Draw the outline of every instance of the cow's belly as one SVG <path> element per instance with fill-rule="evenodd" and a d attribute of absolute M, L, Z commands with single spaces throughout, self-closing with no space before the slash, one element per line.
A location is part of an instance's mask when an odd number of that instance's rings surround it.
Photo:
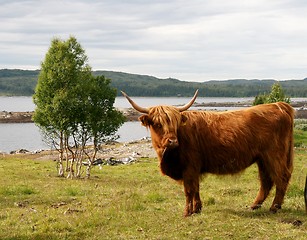
<path fill-rule="evenodd" d="M 241 159 L 234 158 L 231 158 L 227 159 L 219 160 L 221 159 L 215 159 L 205 160 L 202 170 L 202 174 L 203 173 L 207 172 L 208 173 L 224 175 L 229 174 L 235 174 L 241 172 L 250 166 L 255 162 L 254 159 L 249 159 L 239 158 Z"/>

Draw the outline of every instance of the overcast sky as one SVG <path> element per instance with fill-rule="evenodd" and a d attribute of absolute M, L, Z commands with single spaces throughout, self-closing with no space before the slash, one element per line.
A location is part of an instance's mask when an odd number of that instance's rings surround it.
<path fill-rule="evenodd" d="M 93 0 L 36 1 L 32 0 L 0 0 L 0 68 L 39 69 L 53 38 L 58 37 L 65 40 L 71 36 L 75 37 L 85 50 L 89 60 L 89 64 L 93 70 L 108 70 L 150 75 L 162 78 L 170 77 L 188 81 L 200 81 L 242 78 L 249 79 L 275 79 L 279 80 L 294 79 L 302 79 L 307 77 L 307 0 L 191 0 Z"/>

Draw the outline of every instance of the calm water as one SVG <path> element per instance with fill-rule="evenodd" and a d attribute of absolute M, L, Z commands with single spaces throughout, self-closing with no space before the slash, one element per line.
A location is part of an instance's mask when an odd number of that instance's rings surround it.
<path fill-rule="evenodd" d="M 33 123 L 13 123 L 11 124 L 0 124 L 0 152 L 9 152 L 15 150 L 22 149 L 26 149 L 30 151 L 33 151 L 41 149 L 50 149 L 43 141 L 40 134 L 38 127 Z M 120 138 L 117 140 L 121 142 L 126 142 L 143 138 L 144 137 L 149 137 L 150 135 L 146 128 L 141 126 L 140 122 L 126 122 L 118 131 Z"/>
<path fill-rule="evenodd" d="M 32 97 L 6 97 L 0 96 L 0 111 L 32 111 L 36 108 L 32 101 Z M 181 97 L 133 97 L 133 100 L 144 107 L 148 107 L 156 105 L 182 105 L 187 103 L 191 98 Z M 205 103 L 214 102 L 218 103 L 223 102 L 242 102 L 251 100 L 254 98 L 206 98 L 200 97 L 196 99 L 196 103 Z M 117 97 L 115 101 L 114 106 L 118 108 L 129 108 L 130 106 L 127 100 L 123 97 Z"/>
<path fill-rule="evenodd" d="M 34 103 L 32 101 L 32 97 L 8 97 L 0 96 L 0 111 L 17 111 L 15 112 L 22 111 L 33 111 L 35 107 Z"/>
<path fill-rule="evenodd" d="M 39 130 L 34 123 L 22 123 L 20 124 L 0 124 L 0 152 L 9 152 L 23 148 L 31 151 L 41 149 L 49 149 L 42 140 Z M 0 96 L 0 111 L 33 111 L 35 107 L 32 101 L 32 97 L 4 97 Z M 118 132 L 120 138 L 117 140 L 123 142 L 136 140 L 150 136 L 149 132 L 138 122 L 125 122 Z M 139 105 L 146 107 L 165 104 L 170 105 L 181 105 L 187 103 L 191 98 L 161 97 L 162 98 L 154 97 L 132 97 Z M 197 103 L 220 102 L 243 102 L 252 100 L 254 98 L 201 98 L 201 97 L 196 100 Z M 131 106 L 124 97 L 117 97 L 114 106 L 118 108 L 127 108 Z M 291 99 L 294 100 L 307 100 L 305 99 Z"/>
<path fill-rule="evenodd" d="M 0 152 L 9 152 L 15 150 L 22 149 L 26 149 L 30 151 L 41 149 L 47 149 L 49 148 L 43 141 L 38 128 L 34 123 L 13 123 L 9 124 L 0 124 Z M 150 135 L 145 127 L 141 126 L 140 122 L 126 122 L 120 128 L 117 133 L 120 137 L 117 141 L 124 142 L 131 141 L 140 139 L 144 137 L 149 137 Z M 33 111 L 35 107 L 32 101 L 32 97 L 4 97 L 0 96 L 0 111 Z M 130 106 L 125 103 L 126 99 L 120 97 L 120 100 L 116 99 L 116 107 L 125 108 Z"/>

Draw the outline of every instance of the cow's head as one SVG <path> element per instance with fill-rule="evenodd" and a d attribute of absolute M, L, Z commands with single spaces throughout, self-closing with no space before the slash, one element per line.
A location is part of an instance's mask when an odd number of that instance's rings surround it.
<path fill-rule="evenodd" d="M 126 93 L 122 92 L 122 93 L 127 99 L 135 110 L 139 112 L 144 113 L 139 119 L 145 127 L 149 128 L 151 133 L 152 141 L 156 151 L 161 151 L 162 155 L 167 149 L 172 149 L 179 146 L 179 144 L 177 136 L 177 132 L 180 126 L 184 125 L 187 119 L 185 115 L 181 112 L 185 111 L 192 106 L 197 96 L 198 90 L 196 90 L 193 98 L 185 105 L 181 107 L 165 106 L 158 106 L 147 108 L 142 107 L 136 104 Z"/>

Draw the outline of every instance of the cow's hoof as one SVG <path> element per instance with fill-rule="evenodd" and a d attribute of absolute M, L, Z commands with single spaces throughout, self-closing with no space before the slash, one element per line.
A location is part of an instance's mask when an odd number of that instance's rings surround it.
<path fill-rule="evenodd" d="M 200 214 L 201 213 L 201 209 L 198 209 L 194 211 L 194 214 Z"/>
<path fill-rule="evenodd" d="M 250 208 L 253 210 L 255 210 L 261 208 L 262 204 L 253 204 Z"/>
<path fill-rule="evenodd" d="M 276 213 L 280 208 L 281 210 L 281 205 L 277 204 L 273 204 L 275 205 L 271 206 L 270 210 L 272 213 Z"/>
<path fill-rule="evenodd" d="M 192 213 L 187 211 L 185 211 L 183 215 L 184 217 L 188 217 L 192 215 Z"/>

